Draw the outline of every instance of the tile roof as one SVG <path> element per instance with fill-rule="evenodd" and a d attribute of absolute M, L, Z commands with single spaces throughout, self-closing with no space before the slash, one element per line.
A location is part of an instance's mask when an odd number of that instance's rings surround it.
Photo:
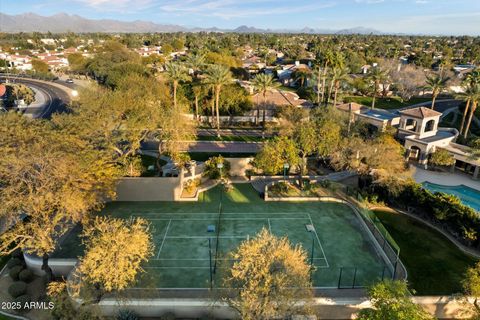
<path fill-rule="evenodd" d="M 441 113 L 426 107 L 415 107 L 417 108 L 413 108 L 400 111 L 400 114 L 409 116 L 421 119 L 439 116 L 443 113 Z"/>

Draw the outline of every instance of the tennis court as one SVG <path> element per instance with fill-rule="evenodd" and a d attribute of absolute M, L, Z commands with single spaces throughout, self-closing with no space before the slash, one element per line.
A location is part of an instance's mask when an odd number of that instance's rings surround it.
<path fill-rule="evenodd" d="M 233 191 L 225 193 L 219 186 L 205 193 L 198 203 L 156 202 L 113 202 L 106 207 L 104 213 L 123 218 L 141 217 L 151 221 L 155 246 L 155 253 L 145 267 L 145 271 L 136 288 L 210 288 L 210 275 L 214 286 L 221 286 L 223 270 L 231 265 L 233 261 L 228 260 L 228 253 L 236 248 L 242 241 L 255 236 L 262 228 L 266 228 L 278 236 L 287 236 L 292 243 L 301 245 L 308 253 L 308 262 L 313 264 L 316 270 L 312 277 L 314 286 L 325 288 L 345 288 L 365 286 L 384 277 L 391 277 L 391 268 L 383 257 L 382 251 L 362 224 L 359 217 L 345 204 L 313 202 L 303 203 L 286 203 L 264 202 L 249 184 L 235 185 Z"/>

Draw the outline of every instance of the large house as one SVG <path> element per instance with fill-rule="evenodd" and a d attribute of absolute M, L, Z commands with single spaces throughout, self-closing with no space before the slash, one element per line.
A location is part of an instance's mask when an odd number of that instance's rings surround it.
<path fill-rule="evenodd" d="M 480 159 L 471 157 L 471 150 L 469 147 L 455 143 L 459 133 L 457 129 L 453 128 L 445 128 L 439 127 L 441 113 L 426 107 L 421 107 L 409 108 L 392 112 L 377 109 L 373 109 L 354 103 L 350 103 L 337 106 L 338 109 L 346 112 L 350 112 L 352 121 L 360 120 L 365 122 L 381 131 L 385 130 L 387 126 L 397 127 L 397 136 L 403 143 L 406 150 L 406 159 L 417 162 L 424 165 L 428 165 L 429 156 L 440 149 L 446 150 L 455 158 L 455 164 L 451 167 L 451 171 L 459 170 L 473 176 L 474 179 L 478 179 L 480 172 Z"/>

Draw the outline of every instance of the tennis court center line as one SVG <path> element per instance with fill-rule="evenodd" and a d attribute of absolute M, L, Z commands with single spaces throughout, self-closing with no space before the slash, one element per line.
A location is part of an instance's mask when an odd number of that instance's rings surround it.
<path fill-rule="evenodd" d="M 169 220 L 168 225 L 167 225 L 165 233 L 163 238 L 157 255 L 157 259 L 158 259 L 160 255 L 164 245 L 166 237 L 167 237 L 167 234 L 172 220 Z"/>
<path fill-rule="evenodd" d="M 328 268 L 329 266 L 328 260 L 327 259 L 322 245 L 317 233 L 316 228 L 314 231 L 316 238 L 318 242 L 323 255 L 325 259 L 325 261 L 327 265 L 326 267 Z M 312 219 L 311 218 L 310 214 L 308 214 L 310 221 L 311 225 L 313 226 L 314 224 Z"/>
<path fill-rule="evenodd" d="M 270 234 L 272 232 L 271 229 L 271 225 L 270 218 L 266 219 L 268 220 L 268 225 Z"/>

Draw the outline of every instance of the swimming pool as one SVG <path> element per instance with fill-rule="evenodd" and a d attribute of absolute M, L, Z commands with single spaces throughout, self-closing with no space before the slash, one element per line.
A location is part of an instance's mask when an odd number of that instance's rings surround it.
<path fill-rule="evenodd" d="M 454 195 L 460 199 L 462 203 L 474 209 L 478 212 L 480 212 L 480 191 L 478 191 L 465 185 L 451 186 L 440 185 L 428 182 L 421 183 L 424 188 L 433 192 L 441 192 Z"/>

